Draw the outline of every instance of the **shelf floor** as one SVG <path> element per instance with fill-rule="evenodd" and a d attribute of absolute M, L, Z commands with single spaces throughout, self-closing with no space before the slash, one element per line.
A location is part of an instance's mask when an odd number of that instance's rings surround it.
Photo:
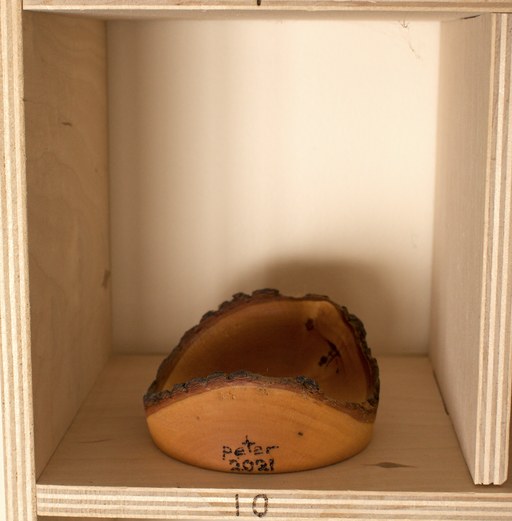
<path fill-rule="evenodd" d="M 501 487 L 486 487 L 473 485 L 437 387 L 429 360 L 425 357 L 379 357 L 381 376 L 381 400 L 373 440 L 367 449 L 360 454 L 342 463 L 313 471 L 265 476 L 237 475 L 203 470 L 176 461 L 162 454 L 153 444 L 146 428 L 141 397 L 153 379 L 162 356 L 125 356 L 112 357 L 49 463 L 38 480 L 38 510 L 41 515 L 67 515 L 74 512 L 72 505 L 83 506 L 94 497 L 92 508 L 100 509 L 95 513 L 122 514 L 130 497 L 133 502 L 132 514 L 143 518 L 144 498 L 161 507 L 160 495 L 170 501 L 181 501 L 186 509 L 179 515 L 192 514 L 197 493 L 211 504 L 214 497 L 225 502 L 236 492 L 251 498 L 251 492 L 270 491 L 285 502 L 288 496 L 310 501 L 321 498 L 324 503 L 339 506 L 341 500 L 390 501 L 396 506 L 405 498 L 415 503 L 446 500 L 459 512 L 465 512 L 463 504 L 471 499 L 471 510 L 479 505 L 477 496 L 487 504 L 486 513 L 495 504 L 498 519 L 508 515 L 512 506 L 512 485 L 507 484 Z M 107 509 L 108 504 L 117 504 L 117 510 Z M 168 508 L 179 514 L 173 502 Z M 315 517 L 310 503 L 308 512 Z"/>

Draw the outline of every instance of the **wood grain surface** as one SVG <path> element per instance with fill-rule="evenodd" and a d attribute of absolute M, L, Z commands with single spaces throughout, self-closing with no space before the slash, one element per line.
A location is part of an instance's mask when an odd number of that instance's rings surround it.
<path fill-rule="evenodd" d="M 443 24 L 441 45 L 440 128 L 438 139 L 438 165 L 434 254 L 431 355 L 436 373 L 464 453 L 476 483 L 503 483 L 507 477 L 511 386 L 510 357 L 511 312 L 510 217 L 511 172 L 509 127 L 510 59 L 511 55 L 509 18 L 505 14 L 482 17 Z"/>
<path fill-rule="evenodd" d="M 26 12 L 24 20 L 25 92 L 27 160 L 29 254 L 32 332 L 36 469 L 39 474 L 61 438 L 106 361 L 110 348 L 110 274 L 107 157 L 106 34 L 104 22 Z"/>
<path fill-rule="evenodd" d="M 367 12 L 392 11 L 425 12 L 459 11 L 464 12 L 512 12 L 512 2 L 505 0 L 486 1 L 478 0 L 419 0 L 415 1 L 407 0 L 327 0 L 228 0 L 224 1 L 190 0 L 179 1 L 155 0 L 146 1 L 132 0 L 24 0 L 24 9 L 52 11 L 64 10 L 74 12 L 100 15 L 117 14 L 129 17 L 138 16 L 142 13 L 160 15 L 174 11 L 188 12 L 193 11 L 252 11 L 256 12 L 275 11 L 342 11 L 363 11 Z"/>

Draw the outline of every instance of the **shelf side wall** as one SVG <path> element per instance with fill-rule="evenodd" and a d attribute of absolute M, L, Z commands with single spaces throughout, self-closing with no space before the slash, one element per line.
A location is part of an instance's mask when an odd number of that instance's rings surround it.
<path fill-rule="evenodd" d="M 438 168 L 436 192 L 436 214 L 433 271 L 433 289 L 431 354 L 435 371 L 448 409 L 475 483 L 484 484 L 501 484 L 506 480 L 508 461 L 508 432 L 510 412 L 510 300 L 511 296 L 509 255 L 510 243 L 510 203 L 511 179 L 509 135 L 510 43 L 509 19 L 507 15 L 490 15 L 476 18 L 444 23 L 441 35 L 440 105 L 440 129 L 438 139 Z"/>
<path fill-rule="evenodd" d="M 39 476 L 107 360 L 110 350 L 110 280 L 107 147 L 106 30 L 104 22 L 66 16 L 24 13 L 25 94 L 27 158 L 29 257 L 32 339 L 36 472 Z"/>

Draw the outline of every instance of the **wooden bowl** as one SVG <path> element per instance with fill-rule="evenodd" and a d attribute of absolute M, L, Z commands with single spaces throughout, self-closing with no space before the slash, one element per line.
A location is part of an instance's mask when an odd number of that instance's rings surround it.
<path fill-rule="evenodd" d="M 208 312 L 198 324 L 184 335 L 179 344 L 163 362 L 144 399 L 147 422 L 153 440 L 163 452 L 179 460 L 204 468 L 237 473 L 273 473 L 306 470 L 338 462 L 360 452 L 370 441 L 378 404 L 379 388 L 378 366 L 366 343 L 364 326 L 356 317 L 324 296 L 310 295 L 300 298 L 281 296 L 277 290 L 258 290 L 251 295 L 236 294 L 231 301 L 223 303 L 216 312 Z"/>

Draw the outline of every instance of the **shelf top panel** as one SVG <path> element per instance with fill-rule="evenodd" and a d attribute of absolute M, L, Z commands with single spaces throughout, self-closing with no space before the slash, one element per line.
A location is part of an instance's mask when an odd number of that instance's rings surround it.
<path fill-rule="evenodd" d="M 222 1 L 200 0 L 39 0 L 23 0 L 23 9 L 52 12 L 65 12 L 95 16 L 116 17 L 167 16 L 198 13 L 226 13 L 224 14 L 247 12 L 251 13 L 334 12 L 381 12 L 440 13 L 447 12 L 474 13 L 497 12 L 512 12 L 512 0 L 506 0 L 341 0 L 228 0 Z"/>
<path fill-rule="evenodd" d="M 359 491 L 432 493 L 436 492 L 455 493 L 498 492 L 495 487 L 474 487 L 460 450 L 450 420 L 443 406 L 428 359 L 420 357 L 384 357 L 379 360 L 382 384 L 381 403 L 376 423 L 374 439 L 364 452 L 342 463 L 313 471 L 265 476 L 242 476 L 199 469 L 176 461 L 162 454 L 152 442 L 147 429 L 142 404 L 142 396 L 154 377 L 162 356 L 115 356 L 109 363 L 38 481 L 39 485 L 91 487 L 146 487 L 190 489 L 202 488 L 288 490 Z M 512 486 L 506 485 L 499 489 L 500 493 L 512 493 Z"/>

